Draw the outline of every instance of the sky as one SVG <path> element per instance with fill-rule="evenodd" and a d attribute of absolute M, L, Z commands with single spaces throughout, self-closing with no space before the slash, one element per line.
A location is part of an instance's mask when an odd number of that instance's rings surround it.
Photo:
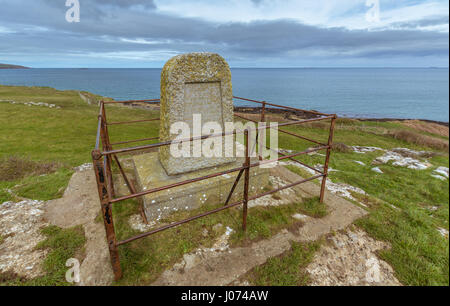
<path fill-rule="evenodd" d="M 161 68 L 170 57 L 187 52 L 217 52 L 227 60 L 232 67 L 449 67 L 449 4 L 448 0 L 269 0 L 45 0 L 0 0 L 0 63 L 18 64 L 36 68 L 82 67 L 93 68 Z M 75 2 L 79 2 L 79 22 L 71 22 L 65 17 L 70 9 L 70 21 L 77 17 Z"/>

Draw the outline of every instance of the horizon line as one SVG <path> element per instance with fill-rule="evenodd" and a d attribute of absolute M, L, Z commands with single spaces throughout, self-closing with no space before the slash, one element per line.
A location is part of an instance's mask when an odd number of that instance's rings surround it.
<path fill-rule="evenodd" d="M 387 69 L 385 68 L 394 69 L 419 69 L 417 68 L 426 69 L 449 69 L 449 66 L 407 66 L 403 67 L 399 66 L 391 66 L 373 67 L 367 66 L 345 67 L 336 67 L 332 66 L 326 67 L 310 67 L 307 66 L 303 67 L 230 67 L 230 69 Z M 12 68 L 0 69 L 1 70 L 13 70 L 42 69 L 161 69 L 164 67 L 144 67 L 140 68 L 136 67 L 26 67 L 24 68 Z"/>

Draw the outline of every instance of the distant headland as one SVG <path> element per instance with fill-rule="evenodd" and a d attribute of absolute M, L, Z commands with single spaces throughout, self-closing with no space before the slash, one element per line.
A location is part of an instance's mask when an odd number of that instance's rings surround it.
<path fill-rule="evenodd" d="M 18 65 L 4 64 L 0 63 L 0 69 L 31 69 L 28 67 Z"/>

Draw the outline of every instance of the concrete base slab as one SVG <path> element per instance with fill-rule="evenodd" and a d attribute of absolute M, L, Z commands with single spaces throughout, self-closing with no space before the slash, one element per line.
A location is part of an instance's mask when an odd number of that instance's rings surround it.
<path fill-rule="evenodd" d="M 207 204 L 224 203 L 239 173 L 238 171 L 232 173 L 172 188 L 147 195 L 143 197 L 144 209 L 148 220 L 158 220 L 176 211 L 183 210 L 191 210 Z M 227 164 L 177 175 L 168 175 L 159 160 L 157 152 L 147 153 L 148 154 L 137 155 L 133 157 L 134 166 L 137 183 L 137 188 L 139 192 L 187 180 L 196 178 L 242 166 L 245 158 L 239 158 L 235 161 Z M 269 169 L 255 167 L 250 169 L 250 186 L 249 195 L 261 193 L 268 184 L 269 174 Z M 244 176 L 243 174 L 234 192 L 230 203 L 240 200 L 243 196 Z M 253 163 L 256 159 L 252 160 Z"/>
<path fill-rule="evenodd" d="M 289 231 L 285 229 L 268 239 L 260 240 L 249 245 L 213 252 L 201 252 L 197 255 L 196 251 L 184 257 L 182 261 L 163 273 L 152 285 L 161 286 L 222 286 L 232 284 L 253 268 L 266 262 L 269 258 L 278 256 L 291 249 L 291 241 L 300 242 L 314 241 L 331 232 L 345 229 L 357 219 L 367 215 L 366 211 L 352 203 L 331 193 L 326 190 L 325 202 L 328 207 L 329 214 L 319 219 L 308 217 L 301 221 L 305 224 L 298 229 Z M 319 195 L 320 186 L 311 181 L 292 188 L 306 198 Z M 271 175 L 279 177 L 288 182 L 298 181 L 301 177 L 285 168 L 279 166 L 271 169 Z M 186 258 L 193 254 L 194 258 L 190 258 L 190 265 L 186 264 Z M 253 214 L 250 207 L 249 215 Z"/>

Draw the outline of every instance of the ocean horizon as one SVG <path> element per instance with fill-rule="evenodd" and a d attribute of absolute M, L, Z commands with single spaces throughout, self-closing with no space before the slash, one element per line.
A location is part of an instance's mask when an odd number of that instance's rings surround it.
<path fill-rule="evenodd" d="M 449 73 L 448 68 L 432 67 L 428 68 L 232 68 L 233 95 L 310 110 L 316 110 L 327 113 L 335 113 L 342 117 L 363 118 L 421 119 L 445 122 L 449 122 Z M 161 68 L 34 68 L 30 69 L 0 69 L 0 84 L 20 86 L 47 86 L 62 90 L 74 90 L 87 91 L 119 100 L 159 98 Z M 243 103 L 235 103 L 236 106 L 250 105 Z"/>

